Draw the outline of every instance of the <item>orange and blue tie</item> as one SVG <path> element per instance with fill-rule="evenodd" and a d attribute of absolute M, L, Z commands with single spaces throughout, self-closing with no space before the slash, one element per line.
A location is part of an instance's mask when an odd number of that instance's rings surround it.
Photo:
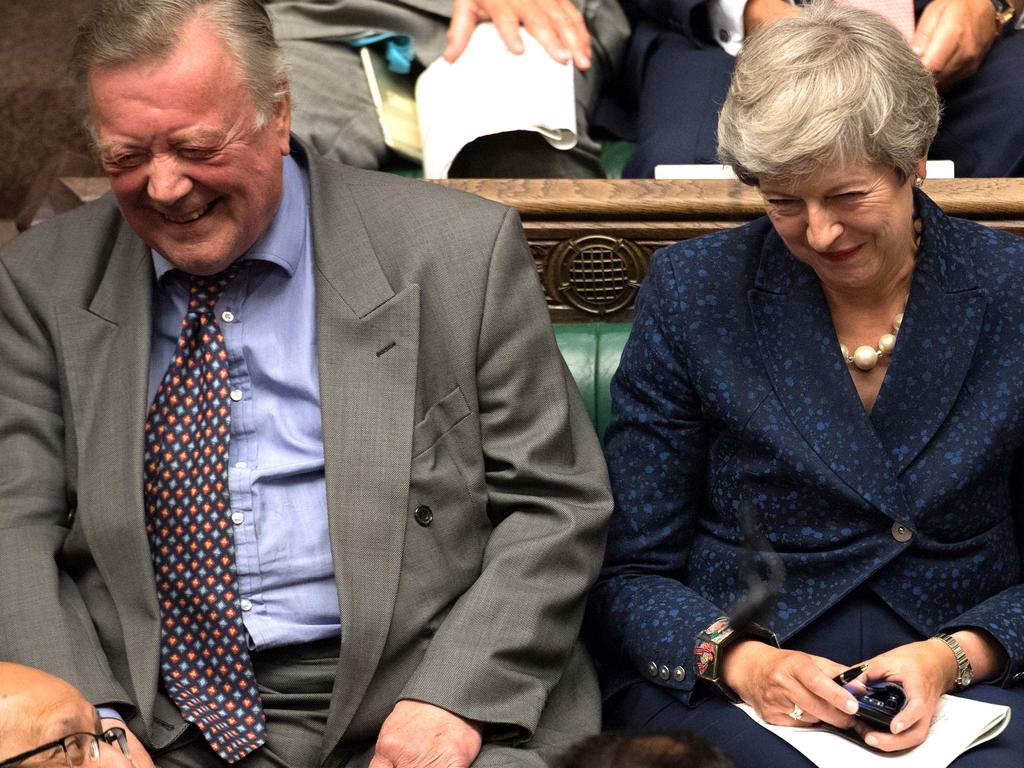
<path fill-rule="evenodd" d="M 236 762 L 264 743 L 265 720 L 243 624 L 237 582 L 234 537 L 230 515 L 227 465 L 230 433 L 230 396 L 228 354 L 214 312 L 221 290 L 238 272 L 239 264 L 210 277 L 192 277 L 188 307 L 174 356 L 158 388 L 147 419 L 144 480 L 146 525 L 155 573 L 162 624 L 160 666 L 164 687 L 184 718 L 198 727 L 214 751 L 228 763 Z"/>

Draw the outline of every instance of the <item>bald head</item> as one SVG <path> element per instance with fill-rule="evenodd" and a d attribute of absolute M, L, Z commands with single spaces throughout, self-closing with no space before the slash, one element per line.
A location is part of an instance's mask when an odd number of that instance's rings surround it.
<path fill-rule="evenodd" d="M 95 709 L 74 687 L 61 679 L 40 670 L 16 664 L 0 662 L 0 761 L 76 732 L 97 732 L 100 727 Z"/>

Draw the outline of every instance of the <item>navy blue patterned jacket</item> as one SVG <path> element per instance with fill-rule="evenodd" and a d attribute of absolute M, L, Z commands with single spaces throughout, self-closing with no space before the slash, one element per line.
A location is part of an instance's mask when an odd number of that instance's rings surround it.
<path fill-rule="evenodd" d="M 925 637 L 940 628 L 981 627 L 992 633 L 1010 654 L 1003 685 L 1024 681 L 1024 587 L 1021 568 L 1024 419 L 1024 239 L 946 216 L 922 193 L 916 195 L 924 229 L 907 308 L 889 369 L 871 414 L 865 412 L 843 360 L 820 283 L 811 269 L 794 258 L 765 217 L 740 228 L 679 243 L 657 253 L 637 302 L 636 320 L 613 385 L 613 415 L 605 447 L 616 500 L 604 569 L 591 598 L 588 621 L 608 695 L 636 677 L 651 679 L 690 698 L 695 686 L 692 651 L 696 634 L 725 612 L 745 589 L 737 511 L 746 496 L 788 573 L 764 620 L 783 642 L 860 585 L 866 585 Z"/>

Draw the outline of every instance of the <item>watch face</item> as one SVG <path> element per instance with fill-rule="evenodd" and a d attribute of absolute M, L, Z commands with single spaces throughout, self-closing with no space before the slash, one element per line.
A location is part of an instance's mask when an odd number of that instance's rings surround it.
<path fill-rule="evenodd" d="M 965 669 L 960 677 L 960 682 L 961 686 L 966 688 L 971 685 L 973 678 L 972 669 Z"/>

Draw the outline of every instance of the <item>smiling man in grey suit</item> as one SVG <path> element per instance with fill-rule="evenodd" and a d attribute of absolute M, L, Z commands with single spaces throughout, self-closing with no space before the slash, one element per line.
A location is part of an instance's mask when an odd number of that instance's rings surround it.
<path fill-rule="evenodd" d="M 257 0 L 100 0 L 78 34 L 75 66 L 87 88 L 91 124 L 114 194 L 25 234 L 0 259 L 0 658 L 41 667 L 75 684 L 110 719 L 128 722 L 136 765 L 170 766 L 394 766 L 536 765 L 597 725 L 597 687 L 576 639 L 584 595 L 599 566 L 610 502 L 598 444 L 556 348 L 516 214 L 468 195 L 324 162 L 290 140 L 289 92 L 269 23 Z"/>

